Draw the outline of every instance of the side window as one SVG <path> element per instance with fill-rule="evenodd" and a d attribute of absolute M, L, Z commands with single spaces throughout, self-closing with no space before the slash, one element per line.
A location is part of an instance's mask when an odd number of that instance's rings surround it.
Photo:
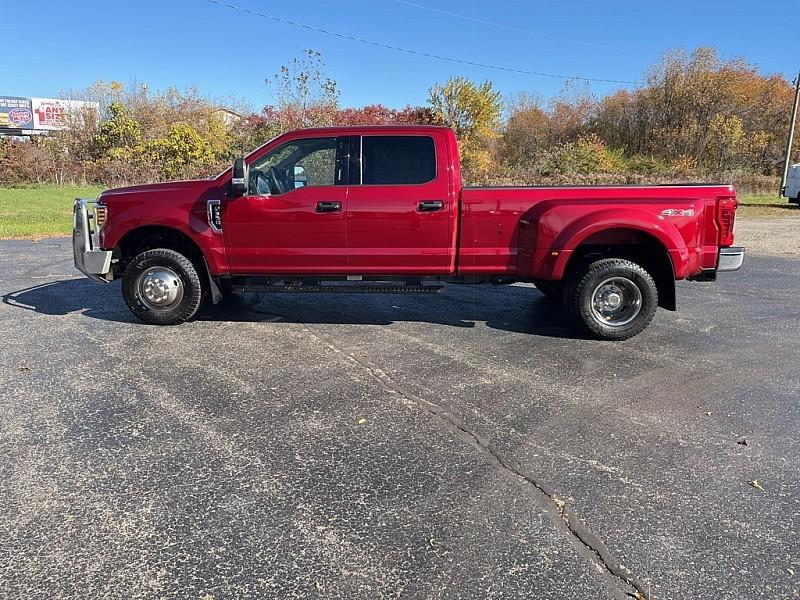
<path fill-rule="evenodd" d="M 362 185 L 400 185 L 423 184 L 436 178 L 436 161 L 434 140 L 427 136 L 362 136 Z"/>
<path fill-rule="evenodd" d="M 332 186 L 336 184 L 336 151 L 337 145 L 335 136 L 295 140 L 284 144 L 252 163 L 249 172 L 249 195 L 281 194 L 300 187 L 311 186 Z"/>

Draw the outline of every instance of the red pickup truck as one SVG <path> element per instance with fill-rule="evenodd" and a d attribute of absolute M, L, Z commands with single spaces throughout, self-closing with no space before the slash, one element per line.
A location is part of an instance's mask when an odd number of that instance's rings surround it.
<path fill-rule="evenodd" d="M 676 310 L 675 279 L 714 280 L 717 272 L 739 269 L 745 249 L 732 247 L 737 198 L 729 185 L 463 188 L 456 137 L 450 129 L 438 127 L 345 127 L 295 131 L 275 138 L 212 179 L 136 186 L 105 191 L 95 200 L 75 200 L 73 244 L 76 267 L 91 278 L 105 283 L 121 275 L 123 296 L 132 313 L 149 324 L 177 324 L 193 318 L 205 296 L 217 304 L 225 292 L 437 292 L 447 283 L 463 284 L 531 282 L 546 296 L 562 302 L 570 315 L 590 336 L 617 341 L 638 334 L 651 322 L 657 307 Z"/>

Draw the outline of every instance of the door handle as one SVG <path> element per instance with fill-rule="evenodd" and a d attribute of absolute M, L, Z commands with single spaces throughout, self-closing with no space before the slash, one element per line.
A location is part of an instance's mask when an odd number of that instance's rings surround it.
<path fill-rule="evenodd" d="M 419 202 L 418 206 L 419 212 L 431 212 L 438 211 L 443 209 L 444 205 L 443 201 L 435 200 L 431 200 L 429 201 L 423 201 Z"/>
<path fill-rule="evenodd" d="M 341 212 L 341 202 L 335 201 L 321 201 L 316 204 L 316 211 L 320 213 L 329 212 Z"/>

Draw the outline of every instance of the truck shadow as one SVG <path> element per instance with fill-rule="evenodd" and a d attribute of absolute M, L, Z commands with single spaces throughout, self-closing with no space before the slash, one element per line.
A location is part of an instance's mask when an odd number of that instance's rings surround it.
<path fill-rule="evenodd" d="M 218 305 L 204 305 L 196 316 L 197 321 L 240 322 L 265 322 L 307 324 L 389 325 L 395 322 L 419 322 L 463 328 L 473 328 L 480 323 L 497 330 L 560 338 L 583 338 L 557 304 L 547 300 L 533 286 L 464 286 L 448 285 L 443 293 L 426 295 L 396 294 L 245 294 L 228 296 Z M 122 300 L 118 282 L 104 286 L 80 278 L 48 282 L 2 295 L 2 302 L 9 306 L 42 314 L 60 316 L 78 312 L 84 316 L 102 320 L 144 325 L 130 313 Z"/>
<path fill-rule="evenodd" d="M 106 285 L 94 283 L 85 278 L 63 280 L 46 282 L 38 285 L 7 293 L 2 296 L 3 303 L 12 307 L 47 315 L 63 316 L 77 311 L 89 317 L 105 320 L 130 323 L 141 323 L 127 309 L 121 297 L 119 286 L 114 284 Z"/>

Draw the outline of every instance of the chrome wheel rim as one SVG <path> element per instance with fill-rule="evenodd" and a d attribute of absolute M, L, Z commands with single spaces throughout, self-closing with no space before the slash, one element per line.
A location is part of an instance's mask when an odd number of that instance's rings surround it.
<path fill-rule="evenodd" d="M 142 302 L 149 308 L 153 310 L 168 310 L 180 303 L 184 295 L 184 289 L 183 282 L 175 271 L 166 267 L 161 266 L 148 268 L 139 277 L 137 283 L 137 289 Z"/>
<path fill-rule="evenodd" d="M 622 327 L 632 322 L 641 313 L 642 303 L 642 293 L 638 286 L 631 280 L 625 277 L 611 277 L 604 280 L 594 289 L 591 299 L 591 309 L 593 318 L 599 323 L 613 327 Z"/>

